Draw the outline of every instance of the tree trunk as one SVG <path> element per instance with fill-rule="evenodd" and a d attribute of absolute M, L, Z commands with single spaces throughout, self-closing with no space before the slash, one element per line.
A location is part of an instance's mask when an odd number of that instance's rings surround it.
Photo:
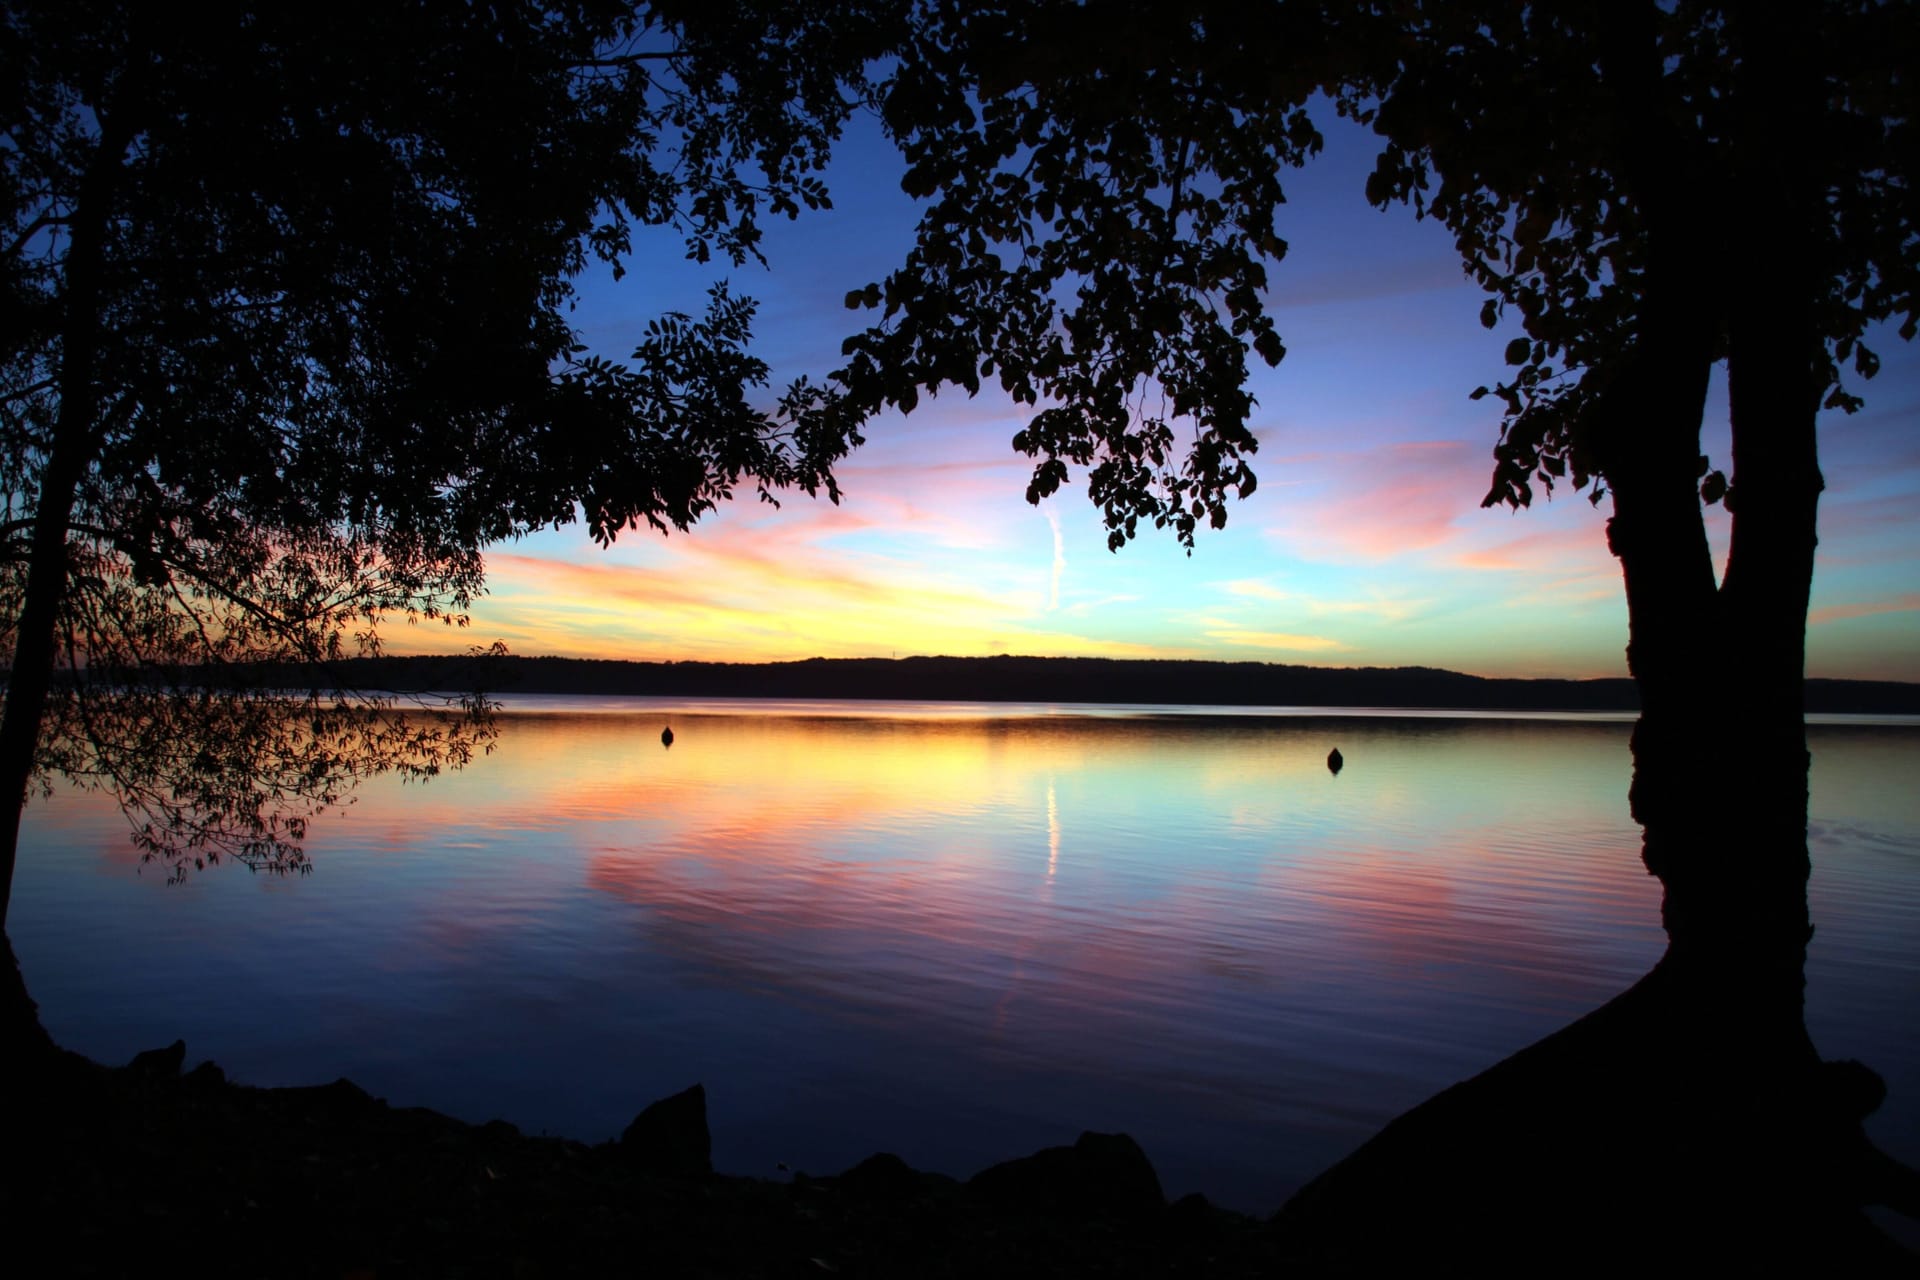
<path fill-rule="evenodd" d="M 5 1027 L 0 1032 L 12 1048 L 46 1039 L 19 972 L 5 926 L 17 856 L 21 821 L 33 775 L 35 754 L 55 659 L 56 624 L 67 581 L 67 523 L 82 471 L 72 448 L 62 449 L 58 440 L 43 476 L 25 592 L 4 706 L 0 713 L 0 801 L 0 941 L 5 941 L 4 1008 Z M 67 436 L 68 389 L 63 387 L 59 436 Z M 63 362 L 63 383 L 73 357 L 70 351 Z M 89 397 L 82 393 L 78 403 L 82 412 Z M 86 350 L 82 359 L 90 365 L 91 350 Z M 81 375 L 91 382 L 90 366 Z"/>
<path fill-rule="evenodd" d="M 79 361 L 89 366 L 80 374 L 91 384 L 91 349 L 78 358 L 69 346 L 63 350 L 63 394 L 55 445 L 44 470 L 30 554 L 28 574 L 3 712 L 0 716 L 0 814 L 0 930 L 4 930 L 16 862 L 20 823 L 32 778 L 39 735 L 55 662 L 58 616 L 67 585 L 67 527 L 82 471 L 89 425 L 78 416 L 87 412 L 87 395 L 72 400 L 64 371 Z M 71 406 L 75 422 L 68 423 Z"/>
<path fill-rule="evenodd" d="M 68 525 L 94 446 L 97 413 L 95 367 L 98 352 L 101 271 L 114 185 L 128 139 L 124 130 L 108 123 L 79 193 L 64 270 L 58 410 L 39 484 L 26 583 L 0 722 L 0 940 L 5 941 L 5 991 L 0 993 L 0 1035 L 10 1048 L 41 1046 L 46 1040 L 5 932 L 23 812 L 33 778 L 35 758 L 56 658 L 58 620 L 68 584 Z"/>
<path fill-rule="evenodd" d="M 1814 442 L 1819 159 L 1813 25 L 1782 5 L 1736 7 L 1730 20 L 1739 53 L 1737 170 L 1727 175 L 1676 151 L 1661 117 L 1654 4 L 1641 0 L 1596 8 L 1648 244 L 1637 350 L 1604 393 L 1596 441 L 1614 504 L 1608 539 L 1621 564 L 1629 609 L 1629 665 L 1641 696 L 1630 800 L 1649 870 L 1661 878 L 1668 949 L 1652 973 L 1606 1006 L 1408 1113 L 1289 1202 L 1278 1223 L 1305 1265 L 1431 1264 L 1435 1259 L 1552 1271 L 1555 1262 L 1641 1261 L 1657 1249 L 1663 1265 L 1804 1264 L 1845 1271 L 1910 1273 L 1912 1261 L 1857 1213 L 1862 1202 L 1920 1210 L 1920 1178 L 1871 1147 L 1859 1126 L 1884 1089 L 1859 1063 L 1821 1063 L 1804 1026 L 1808 770 L 1803 714 L 1804 635 L 1820 479 Z M 1735 440 L 1734 537 L 1724 584 L 1716 588 L 1697 489 L 1699 424 L 1720 319 L 1728 323 Z M 1400 1242 L 1372 1237 L 1390 1221 Z M 1721 251 L 1744 269 L 1716 270 Z"/>
<path fill-rule="evenodd" d="M 1742 8 L 1730 18 L 1737 55 L 1734 162 L 1727 208 L 1733 258 L 1750 268 L 1726 274 L 1733 448 L 1732 543 L 1712 629 L 1715 697 L 1703 708 L 1692 787 L 1704 819 L 1684 856 L 1661 864 L 1673 957 L 1706 973 L 1730 1025 L 1744 1018 L 1757 1051 L 1769 1044 L 1804 1060 L 1813 1054 L 1803 1027 L 1804 957 L 1810 930 L 1806 901 L 1808 764 L 1803 714 L 1805 627 L 1812 577 L 1820 476 L 1815 438 L 1817 330 L 1816 216 L 1820 189 L 1816 31 L 1801 7 L 1782 2 Z M 1650 819 L 1683 828 L 1688 818 L 1659 812 Z"/>
<path fill-rule="evenodd" d="M 1628 657 L 1644 706 L 1634 737 L 1633 813 L 1643 828 L 1645 864 L 1663 880 L 1667 991 L 1690 1028 L 1695 1070 L 1720 1074 L 1730 1104 L 1754 1118 L 1773 1109 L 1787 1130 L 1826 1123 L 1817 1092 L 1818 1057 L 1804 1027 L 1808 771 L 1803 715 L 1804 639 L 1819 475 L 1814 446 L 1814 226 L 1812 30 L 1783 4 L 1743 8 L 1732 29 L 1739 54 L 1732 173 L 1656 161 L 1646 171 L 1648 280 L 1641 331 L 1650 353 L 1636 370 L 1645 394 L 1608 477 L 1616 496 L 1616 519 L 1681 540 L 1670 551 L 1647 538 L 1614 536 L 1626 585 L 1633 640 Z M 1699 410 L 1715 331 L 1699 300 L 1705 297 L 1729 325 L 1734 447 L 1734 540 L 1723 587 L 1699 569 L 1705 544 L 1696 484 Z M 1671 426 L 1672 441 L 1647 435 L 1657 397 L 1687 396 Z M 1738 229 L 1728 249 L 1739 269 L 1711 269 L 1726 235 L 1708 225 L 1717 212 Z M 1645 131 L 1638 144 L 1658 149 L 1662 139 Z M 1782 1148 L 1818 1141 L 1808 1131 Z"/>

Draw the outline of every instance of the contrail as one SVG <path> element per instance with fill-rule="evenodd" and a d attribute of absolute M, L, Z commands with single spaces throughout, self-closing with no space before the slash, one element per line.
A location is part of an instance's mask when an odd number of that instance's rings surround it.
<path fill-rule="evenodd" d="M 1052 531 L 1053 547 L 1048 604 L 1047 608 L 1050 612 L 1058 609 L 1061 579 L 1065 568 L 1064 543 L 1058 515 L 1049 501 L 1041 507 Z"/>

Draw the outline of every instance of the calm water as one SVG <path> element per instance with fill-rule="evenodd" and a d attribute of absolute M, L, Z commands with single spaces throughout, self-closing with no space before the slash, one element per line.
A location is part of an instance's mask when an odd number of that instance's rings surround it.
<path fill-rule="evenodd" d="M 1093 1128 L 1134 1133 L 1168 1186 L 1262 1213 L 1404 1109 L 1580 1015 L 1629 985 L 1659 957 L 1658 884 L 1642 873 L 1626 808 L 1628 724 L 1614 720 L 1047 713 L 1048 709 L 521 699 L 491 757 L 423 787 L 376 781 L 353 808 L 315 825 L 312 877 L 281 881 L 225 867 L 171 888 L 137 866 L 119 811 L 98 798 L 64 793 L 31 805 L 10 930 L 47 1026 L 62 1043 L 109 1062 L 176 1037 L 251 1084 L 317 1082 L 345 1074 L 388 1099 L 595 1141 L 616 1134 L 643 1103 L 699 1080 L 707 1084 L 716 1164 L 727 1172 L 835 1171 L 880 1148 L 957 1176 Z M 1814 939 L 1809 966 L 1808 1021 L 1824 1054 L 1865 1059 L 1888 1078 L 1893 1096 L 1870 1127 L 1892 1154 L 1920 1161 L 1920 728 L 1848 724 L 1813 729 Z M 1348 764 L 1335 778 L 1323 762 L 1337 744 Z"/>

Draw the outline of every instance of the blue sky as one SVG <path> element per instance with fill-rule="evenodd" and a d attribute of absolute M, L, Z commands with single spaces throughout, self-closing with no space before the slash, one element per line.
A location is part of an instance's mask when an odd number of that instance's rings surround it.
<path fill-rule="evenodd" d="M 1146 535 L 1116 554 L 1077 482 L 1037 509 L 1023 501 L 1029 463 L 1009 446 L 1027 412 L 998 393 L 950 394 L 870 425 L 867 444 L 837 470 L 847 495 L 838 507 L 796 495 L 777 510 L 748 500 L 723 510 L 683 537 L 632 531 L 603 551 L 576 526 L 497 547 L 488 557 L 491 594 L 474 608 L 472 632 L 395 634 L 396 651 L 420 651 L 503 638 L 514 652 L 643 659 L 782 660 L 808 657 L 1010 653 L 1247 659 L 1343 666 L 1424 664 L 1490 675 L 1586 677 L 1623 674 L 1626 618 L 1618 568 L 1604 547 L 1604 510 L 1567 491 L 1522 513 L 1481 509 L 1499 422 L 1495 400 L 1469 401 L 1469 390 L 1500 375 L 1507 332 L 1479 326 L 1480 291 L 1463 277 L 1446 231 L 1403 210 L 1373 211 L 1360 194 L 1373 157 L 1365 132 L 1329 120 L 1327 154 L 1290 177 L 1280 228 L 1292 251 L 1272 273 L 1270 297 L 1289 354 L 1278 368 L 1256 373 L 1259 490 L 1186 556 L 1169 535 Z M 629 355 L 646 320 L 664 310 L 701 311 L 706 287 L 719 276 L 760 301 L 756 349 L 773 367 L 774 382 L 829 372 L 858 317 L 841 306 L 846 291 L 882 277 L 910 244 L 915 206 L 898 189 L 899 164 L 869 124 L 851 134 L 829 176 L 836 208 L 768 229 L 769 266 L 718 271 L 688 264 L 670 232 L 641 239 L 627 278 L 585 280 L 576 320 L 588 345 L 612 357 Z M 1809 674 L 1920 680 L 1920 351 L 1887 332 L 1874 344 L 1886 361 L 1859 415 L 1822 418 L 1825 494 L 1809 645 Z M 1718 466 L 1726 462 L 1724 378 L 1715 378 L 1705 445 Z M 1725 555 L 1725 516 L 1708 514 L 1717 555 Z"/>

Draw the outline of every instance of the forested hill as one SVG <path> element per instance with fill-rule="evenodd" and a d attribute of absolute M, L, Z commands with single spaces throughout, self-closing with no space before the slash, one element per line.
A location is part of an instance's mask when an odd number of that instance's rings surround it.
<path fill-rule="evenodd" d="M 362 687 L 402 690 L 464 690 L 479 687 L 492 693 L 1034 702 L 1615 711 L 1637 710 L 1634 685 L 1626 678 L 1589 680 L 1493 679 L 1422 667 L 1349 669 L 1255 663 L 1031 657 L 864 659 L 824 659 L 762 664 L 627 662 L 544 657 L 471 659 L 418 657 L 360 660 L 347 664 L 350 678 Z M 1920 714 L 1920 683 L 1808 680 L 1808 711 Z"/>

